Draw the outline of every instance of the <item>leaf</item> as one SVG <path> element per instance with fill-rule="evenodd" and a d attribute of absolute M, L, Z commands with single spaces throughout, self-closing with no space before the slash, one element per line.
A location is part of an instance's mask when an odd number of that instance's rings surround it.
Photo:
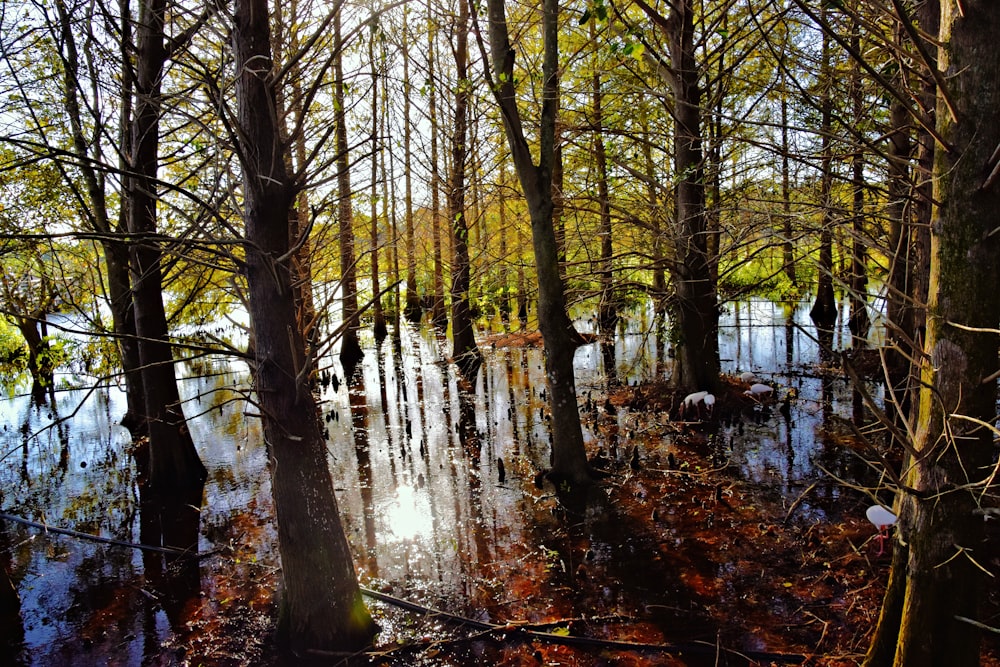
<path fill-rule="evenodd" d="M 589 8 L 584 10 L 579 20 L 579 25 L 585 25 L 591 18 L 591 13 Z"/>
<path fill-rule="evenodd" d="M 570 631 L 568 627 L 558 627 L 551 630 L 551 634 L 565 637 L 570 635 Z"/>

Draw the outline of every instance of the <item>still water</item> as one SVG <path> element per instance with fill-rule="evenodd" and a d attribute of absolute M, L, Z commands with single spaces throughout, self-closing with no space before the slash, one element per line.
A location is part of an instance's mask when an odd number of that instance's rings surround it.
<path fill-rule="evenodd" d="M 362 584 L 481 620 L 537 620 L 579 613 L 569 591 L 539 592 L 528 583 L 573 560 L 553 537 L 563 532 L 551 495 L 529 483 L 549 460 L 542 350 L 484 346 L 485 360 L 473 396 L 461 394 L 446 359 L 450 346 L 430 329 L 404 327 L 380 346 L 367 342 L 362 381 L 351 387 L 335 382 L 323 388 L 322 401 L 333 478 Z M 204 555 L 184 596 L 166 595 L 148 573 L 141 551 L 54 534 L 9 521 L 0 522 L 0 557 L 20 593 L 22 664 L 175 664 L 191 651 L 192 628 L 209 628 L 231 603 L 267 615 L 243 590 L 230 590 L 229 570 L 239 569 L 265 587 L 274 585 L 278 564 L 267 468 L 258 425 L 244 399 L 248 374 L 240 363 L 210 358 L 182 363 L 182 392 L 194 439 L 209 474 L 202 511 L 200 549 Z M 791 308 L 762 299 L 732 304 L 723 317 L 720 347 L 725 372 L 750 371 L 795 397 L 788 419 L 777 416 L 721 424 L 715 434 L 734 474 L 746 485 L 762 485 L 792 502 L 809 521 L 837 518 L 842 491 L 822 470 L 849 478 L 866 473 L 855 454 L 834 444 L 840 422 L 857 416 L 850 386 L 825 368 L 805 307 Z M 13 395 L 1 403 L 0 511 L 40 523 L 127 542 L 138 541 L 137 494 L 127 431 L 116 423 L 125 410 L 120 388 L 106 384 L 98 388 L 60 390 L 51 406 L 32 406 L 25 395 Z M 609 386 L 604 360 L 614 358 L 616 379 L 627 385 L 667 377 L 672 363 L 662 326 L 651 311 L 642 310 L 623 323 L 610 351 L 596 343 L 579 348 L 576 358 L 578 396 L 603 397 Z M 627 444 L 644 459 L 658 457 L 668 416 L 636 414 L 622 409 L 614 419 Z M 609 529 L 584 528 L 587 559 L 611 562 L 628 538 Z M 641 614 L 639 581 L 628 591 L 628 572 L 617 572 L 623 591 L 594 591 L 599 603 L 629 614 Z M 591 419 L 584 424 L 588 449 L 603 447 L 607 429 Z M 406 633 L 405 622 L 383 617 L 383 641 Z M 231 664 L 214 649 L 202 647 L 208 664 Z M 823 489 L 803 501 L 798 497 L 805 487 L 820 480 Z M 838 332 L 834 347 L 847 347 L 850 337 Z M 683 604 L 671 597 L 657 604 Z"/>

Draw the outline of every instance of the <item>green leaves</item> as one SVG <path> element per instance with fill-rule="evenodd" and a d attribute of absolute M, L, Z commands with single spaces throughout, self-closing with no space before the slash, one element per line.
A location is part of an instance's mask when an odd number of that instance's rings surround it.
<path fill-rule="evenodd" d="M 579 20 L 579 25 L 584 25 L 594 18 L 602 22 L 606 22 L 608 17 L 607 8 L 602 1 L 599 0 L 591 6 L 584 10 Z"/>

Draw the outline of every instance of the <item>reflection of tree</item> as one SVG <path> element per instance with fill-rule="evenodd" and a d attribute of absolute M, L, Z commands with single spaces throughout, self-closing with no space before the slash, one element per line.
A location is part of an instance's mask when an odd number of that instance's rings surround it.
<path fill-rule="evenodd" d="M 373 481 L 368 430 L 369 413 L 364 385 L 360 378 L 360 374 L 355 374 L 359 379 L 349 385 L 349 402 L 355 449 L 358 465 L 359 483 L 363 506 L 365 534 L 365 545 L 363 556 L 365 569 L 370 577 L 378 577 L 378 567 L 376 555 L 375 511 L 373 493 Z M 384 391 L 384 378 L 381 383 Z"/>
<path fill-rule="evenodd" d="M 482 443 L 476 425 L 476 396 L 470 392 L 459 391 L 459 418 L 457 426 L 459 440 L 468 468 L 465 475 L 456 475 L 456 479 L 464 478 L 468 480 L 469 516 L 467 521 L 457 521 L 456 528 L 464 526 L 467 532 L 464 537 L 467 542 L 470 537 L 475 549 L 476 557 L 480 565 L 490 562 L 490 552 L 489 545 L 492 540 L 487 540 L 485 533 L 483 505 L 483 479 L 493 479 L 495 474 L 491 460 L 487 459 L 486 464 L 482 462 Z M 456 518 L 460 518 L 460 514 L 456 514 Z"/>
<path fill-rule="evenodd" d="M 20 664 L 19 656 L 23 647 L 24 632 L 19 594 L 10 576 L 11 565 L 10 560 L 11 551 L 6 522 L 1 522 L 0 527 L 0 656 L 6 664 Z"/>
<path fill-rule="evenodd" d="M 170 547 L 196 553 L 198 548 L 201 507 L 203 502 L 204 483 L 196 488 L 189 485 L 181 486 L 169 493 L 162 493 L 141 482 L 139 486 L 140 512 L 140 541 L 147 545 Z M 143 550 L 143 565 L 146 579 L 158 593 L 172 627 L 177 631 L 184 631 L 186 619 L 182 613 L 189 600 L 197 598 L 200 593 L 200 567 L 198 558 L 169 555 L 150 550 Z"/>

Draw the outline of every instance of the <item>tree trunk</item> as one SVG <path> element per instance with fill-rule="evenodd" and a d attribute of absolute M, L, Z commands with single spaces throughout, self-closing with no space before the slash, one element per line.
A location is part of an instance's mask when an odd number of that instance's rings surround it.
<path fill-rule="evenodd" d="M 851 266 L 848 282 L 850 311 L 849 316 L 849 326 L 855 346 L 862 347 L 866 345 L 870 322 L 867 299 L 867 248 L 864 225 L 865 214 L 864 207 L 865 202 L 864 157 L 861 145 L 856 145 L 853 150 L 852 163 L 852 211 Z M 859 126 L 863 121 L 863 93 L 861 89 L 861 74 L 859 65 L 855 62 L 852 67 L 851 86 L 852 113 Z M 860 52 L 860 26 L 855 26 L 852 33 L 852 46 L 856 52 Z"/>
<path fill-rule="evenodd" d="M 291 284 L 293 275 L 289 260 L 289 211 L 294 199 L 283 157 L 286 148 L 279 139 L 274 90 L 268 83 L 271 72 L 269 17 L 266 0 L 237 0 L 232 38 L 236 58 L 239 137 L 245 142 L 238 146 L 244 180 L 247 279 L 251 320 L 256 339 L 254 383 L 270 460 L 284 586 L 279 628 L 282 640 L 298 657 L 327 651 L 353 651 L 368 645 L 376 630 L 361 598 L 330 475 L 325 446 L 316 417 L 316 405 L 308 383 L 310 368 L 302 334 L 298 327 Z"/>
<path fill-rule="evenodd" d="M 372 113 L 371 124 L 372 148 L 371 152 L 370 189 L 370 240 L 371 262 L 373 333 L 376 343 L 380 343 L 387 337 L 387 327 L 382 305 L 380 266 L 380 244 L 378 205 L 378 167 L 381 145 L 379 138 L 379 106 L 378 91 L 379 85 L 378 64 L 375 57 L 374 42 L 377 37 L 375 33 L 375 23 L 373 18 L 372 25 L 372 33 L 369 38 L 368 51 L 372 78 L 371 95 Z M 389 202 L 383 202 L 383 209 L 387 206 Z"/>
<path fill-rule="evenodd" d="M 154 489 L 164 490 L 203 484 L 207 475 L 188 430 L 179 395 L 164 306 L 161 266 L 162 250 L 157 235 L 159 121 L 162 99 L 161 84 L 168 55 L 165 45 L 164 23 L 167 9 L 165 0 L 146 0 L 140 4 L 136 35 L 135 113 L 131 130 L 132 154 L 129 190 L 125 193 L 128 210 L 128 231 L 133 237 L 130 252 L 133 304 L 149 435 L 148 447 L 149 463 L 144 480 Z"/>
<path fill-rule="evenodd" d="M 560 273 L 561 277 L 565 284 L 567 265 L 567 252 L 565 218 L 564 174 L 560 128 L 557 121 L 554 138 L 554 154 L 551 171 L 553 208 L 552 215 Z M 558 116 L 558 107 L 555 112 Z"/>
<path fill-rule="evenodd" d="M 406 304 L 406 317 L 410 322 L 418 323 L 422 316 L 416 270 L 416 253 L 412 185 L 412 126 L 409 109 L 411 105 L 412 89 L 409 72 L 408 35 L 408 5 L 404 4 L 403 9 L 402 44 L 403 73 L 404 153 L 405 225 L 407 260 Z"/>
<path fill-rule="evenodd" d="M 833 182 L 832 129 L 832 72 L 831 74 L 829 36 L 824 33 L 822 40 L 822 55 L 820 81 L 821 91 L 821 125 L 820 129 L 821 145 L 820 203 L 821 209 L 819 257 L 817 267 L 817 291 L 810 315 L 817 328 L 830 332 L 836 323 L 837 315 L 837 306 L 833 286 L 833 232 L 832 188 Z M 821 350 L 822 355 L 830 350 Z"/>
<path fill-rule="evenodd" d="M 453 349 L 452 356 L 463 376 L 470 384 L 474 381 L 482 362 L 482 355 L 476 343 L 470 305 L 471 266 L 465 196 L 466 185 L 465 181 L 468 135 L 468 104 L 471 85 L 468 78 L 468 50 L 469 8 L 467 2 L 460 0 L 458 21 L 455 27 L 456 45 L 454 50 L 456 70 L 454 130 L 451 143 L 452 156 L 451 175 L 448 194 L 448 212 L 452 227 L 454 249 L 452 267 L 451 296 Z"/>
<path fill-rule="evenodd" d="M 48 341 L 38 329 L 46 316 L 45 312 L 40 310 L 27 314 L 16 316 L 16 324 L 28 349 L 27 367 L 32 380 L 31 396 L 33 404 L 44 405 L 47 401 L 47 393 L 54 387 L 54 372 L 49 355 L 49 346 Z"/>
<path fill-rule="evenodd" d="M 719 381 L 720 363 L 718 341 L 719 315 L 715 283 L 712 277 L 708 254 L 705 206 L 705 192 L 701 121 L 701 94 L 698 81 L 699 71 L 694 54 L 694 4 L 692 0 L 685 0 L 674 5 L 670 20 L 672 31 L 668 36 L 672 68 L 675 75 L 673 81 L 675 108 L 674 171 L 678 180 L 676 188 L 675 263 L 674 283 L 678 300 L 677 319 L 679 338 L 673 384 L 684 391 L 703 390 L 714 391 Z"/>
<path fill-rule="evenodd" d="M 790 170 L 788 128 L 787 92 L 783 88 L 781 102 L 782 182 L 782 225 L 783 237 L 782 244 L 783 270 L 793 286 L 797 285 L 797 281 L 793 241 L 793 234 L 791 208 Z"/>
<path fill-rule="evenodd" d="M 564 480 L 574 485 L 590 483 L 592 476 L 584 448 L 576 394 L 573 359 L 579 338 L 567 314 L 559 261 L 559 254 L 553 222 L 552 171 L 555 155 L 555 127 L 558 102 L 558 0 L 544 0 L 542 25 L 544 49 L 543 72 L 543 98 L 539 136 L 539 162 L 534 164 L 523 130 L 513 82 L 514 52 L 510 43 L 503 0 L 488 0 L 489 30 L 493 70 L 497 79 L 491 86 L 498 102 L 515 167 L 528 205 L 538 284 L 538 319 L 546 355 L 546 373 L 549 401 L 552 414 L 552 466 L 550 477 L 555 480 Z"/>
<path fill-rule="evenodd" d="M 606 337 L 613 336 L 618 319 L 618 308 L 614 297 L 613 266 L 613 234 L 609 196 L 607 158 L 603 135 L 603 101 L 600 72 L 595 66 L 592 78 L 592 116 L 589 128 L 593 134 L 594 160 L 598 192 L 600 253 L 599 268 L 600 299 L 598 316 L 601 333 Z M 590 39 L 596 41 L 595 21 L 590 21 Z"/>
<path fill-rule="evenodd" d="M 499 301 L 498 307 L 501 319 L 505 329 L 509 331 L 511 308 L 510 292 L 511 288 L 508 269 L 510 261 L 508 243 L 508 224 L 505 187 L 507 179 L 505 164 L 501 163 L 498 168 L 500 173 L 496 204 L 499 224 L 499 256 L 495 270 L 497 278 L 496 290 Z"/>
<path fill-rule="evenodd" d="M 666 275 L 664 267 L 665 262 L 663 254 L 663 236 L 661 204 L 658 194 L 656 170 L 652 153 L 653 142 L 649 130 L 649 120 L 644 107 L 639 110 L 642 133 L 642 140 L 641 144 L 645 171 L 646 195 L 649 208 L 649 216 L 652 239 L 650 244 L 652 268 L 652 282 L 651 287 L 653 295 L 657 302 L 656 308 L 658 312 L 662 311 L 663 298 L 666 292 Z"/>
<path fill-rule="evenodd" d="M 144 418 L 145 408 L 138 348 L 133 314 L 128 246 L 111 239 L 112 235 L 122 232 L 126 227 L 126 219 L 124 215 L 117 226 L 112 224 L 108 210 L 104 178 L 93 166 L 101 156 L 99 148 L 90 144 L 83 130 L 84 125 L 79 97 L 80 84 L 79 77 L 81 65 L 70 15 L 63 1 L 59 0 L 55 4 L 59 16 L 61 33 L 65 51 L 64 68 L 64 91 L 66 111 L 72 133 L 73 149 L 78 159 L 77 167 L 85 184 L 89 204 L 83 214 L 93 231 L 102 235 L 101 246 L 105 261 L 109 308 L 125 382 L 126 412 L 121 421 L 135 440 L 149 433 Z M 128 139 L 127 125 L 130 120 L 132 92 L 131 66 L 123 66 L 122 103 L 121 117 L 123 138 L 122 155 L 128 155 L 131 143 Z M 129 23 L 125 20 L 122 44 L 126 45 L 131 41 Z"/>
<path fill-rule="evenodd" d="M 428 105 L 431 152 L 430 162 L 431 215 L 433 256 L 433 290 L 431 308 L 431 319 L 435 325 L 443 330 L 447 325 L 447 315 L 445 311 L 443 265 L 440 213 L 440 192 L 441 184 L 438 147 L 437 89 L 435 45 L 436 31 L 430 0 L 427 2 L 427 18 L 430 28 L 428 32 L 428 78 L 429 96 Z"/>
<path fill-rule="evenodd" d="M 338 232 L 340 251 L 342 320 L 345 326 L 341 338 L 340 361 L 348 382 L 364 355 L 358 339 L 358 307 L 352 197 L 345 103 L 345 84 L 343 70 L 343 43 L 341 32 L 340 6 L 333 21 L 334 29 L 334 47 L 336 51 L 334 67 L 335 123 L 337 162 L 338 210 Z"/>
<path fill-rule="evenodd" d="M 313 363 L 314 371 L 311 381 L 316 385 L 315 358 L 319 344 L 318 320 L 312 290 L 312 249 L 309 241 L 310 211 L 308 192 L 302 188 L 297 194 L 294 204 L 289 211 L 289 242 L 294 249 L 292 262 L 294 298 L 298 322 L 306 343 L 307 353 Z M 291 109 L 281 88 L 276 91 L 280 129 L 282 135 L 293 149 L 285 152 L 286 167 L 289 173 L 295 173 L 296 167 L 304 171 L 307 158 L 306 136 L 301 132 L 292 137 L 292 129 L 305 112 L 302 106 L 303 93 L 299 75 L 300 69 L 296 63 L 288 73 L 291 91 Z M 274 51 L 276 61 L 284 60 L 284 52 L 295 54 L 301 47 L 295 27 L 300 19 L 298 0 L 292 0 L 288 5 L 287 15 L 283 15 L 283 6 L 275 6 L 275 18 Z M 305 173 L 300 173 L 299 178 L 305 178 Z"/>
<path fill-rule="evenodd" d="M 393 296 L 392 323 L 395 340 L 399 342 L 402 310 L 399 252 L 400 240 L 396 203 L 395 157 L 391 150 L 386 150 L 385 141 L 379 143 L 380 169 L 382 188 L 382 200 L 384 204 L 383 210 L 388 212 L 388 222 L 391 232 L 390 278 Z M 380 115 L 379 133 L 381 137 L 388 137 L 387 126 L 389 115 L 389 77 L 383 76 L 381 80 L 382 86 L 382 107 Z M 380 50 L 380 57 L 383 64 L 389 62 L 387 45 L 383 40 Z"/>
<path fill-rule="evenodd" d="M 988 581 L 977 563 L 983 541 L 983 517 L 979 500 L 990 493 L 987 477 L 993 467 L 992 431 L 982 425 L 996 418 L 996 332 L 1000 319 L 1000 241 L 994 233 L 1000 202 L 998 147 L 1000 143 L 1000 126 L 995 121 L 1000 102 L 1000 51 L 995 48 L 996 35 L 1000 33 L 1000 5 L 981 0 L 962 4 L 942 3 L 938 59 L 948 91 L 939 91 L 936 127 L 945 144 L 937 147 L 934 164 L 930 291 L 914 457 L 905 482 L 913 491 L 905 494 L 897 527 L 900 543 L 908 545 L 900 614 L 884 613 L 875 637 L 882 642 L 895 635 L 894 665 L 910 667 L 937 665 L 964 667 L 980 664 L 980 630 L 963 619 L 980 620 L 980 601 Z M 868 665 L 888 665 L 883 652 L 870 651 Z"/>

